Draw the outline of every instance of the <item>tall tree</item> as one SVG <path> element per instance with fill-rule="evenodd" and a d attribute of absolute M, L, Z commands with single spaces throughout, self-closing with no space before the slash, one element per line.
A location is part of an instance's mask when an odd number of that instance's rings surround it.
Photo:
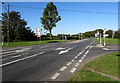
<path fill-rule="evenodd" d="M 25 20 L 21 18 L 21 16 L 20 12 L 12 11 L 9 13 L 9 25 L 10 23 L 9 30 L 9 37 L 10 41 L 17 41 L 21 40 L 19 41 L 27 40 L 31 40 L 34 36 L 35 34 L 29 29 L 31 28 L 26 27 L 27 23 L 27 21 L 25 21 Z M 7 38 L 7 13 L 2 13 L 2 29 L 5 42 Z M 29 37 L 30 36 L 32 37 Z M 31 39 L 28 39 L 29 38 Z"/>
<path fill-rule="evenodd" d="M 52 38 L 52 28 L 55 27 L 56 27 L 56 23 L 61 20 L 61 18 L 58 14 L 57 7 L 52 3 L 54 2 L 51 2 L 47 4 L 46 8 L 45 8 L 43 13 L 43 17 L 41 17 L 41 22 L 45 30 L 48 30 L 50 33 L 50 41 Z"/>

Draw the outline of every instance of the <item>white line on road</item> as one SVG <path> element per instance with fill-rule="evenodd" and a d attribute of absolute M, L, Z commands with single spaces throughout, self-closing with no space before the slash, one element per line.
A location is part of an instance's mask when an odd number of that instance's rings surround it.
<path fill-rule="evenodd" d="M 86 56 L 89 51 L 88 49 L 85 54 Z"/>
<path fill-rule="evenodd" d="M 58 49 L 54 49 L 57 50 L 62 50 L 66 48 L 56 48 Z"/>
<path fill-rule="evenodd" d="M 73 68 L 69 71 L 72 73 L 74 73 L 76 70 L 76 68 Z"/>
<path fill-rule="evenodd" d="M 78 56 L 73 57 L 76 59 Z"/>
<path fill-rule="evenodd" d="M 80 59 L 78 62 L 82 62 L 83 60 Z"/>
<path fill-rule="evenodd" d="M 72 49 L 74 48 L 72 47 L 68 49 L 63 51 L 60 51 L 59 54 L 62 54 L 67 52 Z"/>
<path fill-rule="evenodd" d="M 65 65 L 69 66 L 72 62 L 69 62 Z"/>
<path fill-rule="evenodd" d="M 14 58 L 22 56 L 23 55 L 16 55 L 18 56 L 13 56 L 9 58 Z"/>
<path fill-rule="evenodd" d="M 59 73 L 55 73 L 50 79 L 54 80 L 55 79 L 61 74 Z"/>
<path fill-rule="evenodd" d="M 85 58 L 84 55 L 81 59 L 83 60 Z"/>
<path fill-rule="evenodd" d="M 61 71 L 63 71 L 68 67 L 64 66 L 59 70 Z"/>
<path fill-rule="evenodd" d="M 70 61 L 73 62 L 75 60 L 73 59 Z"/>
<path fill-rule="evenodd" d="M 75 67 L 78 67 L 79 65 L 79 63 L 77 63 L 76 62 Z"/>
<path fill-rule="evenodd" d="M 16 60 L 10 62 L 0 65 L 0 67 L 3 66 L 4 66 L 18 62 L 23 60 L 37 56 L 44 53 L 45 52 L 41 52 L 41 53 L 30 56 Z"/>

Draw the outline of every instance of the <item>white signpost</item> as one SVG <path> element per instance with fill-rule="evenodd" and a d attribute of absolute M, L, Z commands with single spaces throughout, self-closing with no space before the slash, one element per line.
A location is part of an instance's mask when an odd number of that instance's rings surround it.
<path fill-rule="evenodd" d="M 108 34 L 104 34 L 106 33 L 106 29 L 105 28 L 103 34 L 104 38 L 104 46 L 106 46 L 106 43 L 105 40 L 106 42 L 105 38 L 109 36 Z"/>
<path fill-rule="evenodd" d="M 36 34 L 37 36 L 40 40 L 41 41 L 42 29 L 43 28 L 36 28 Z"/>

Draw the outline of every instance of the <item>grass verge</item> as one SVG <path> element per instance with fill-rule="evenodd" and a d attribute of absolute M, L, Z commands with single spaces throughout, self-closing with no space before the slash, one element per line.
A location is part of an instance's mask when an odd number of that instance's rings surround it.
<path fill-rule="evenodd" d="M 58 42 L 67 41 L 69 40 L 46 40 L 42 41 L 41 42 L 39 41 L 31 41 L 17 42 L 10 42 L 10 46 L 9 44 L 8 46 L 6 41 L 2 47 L 14 47 L 27 46 L 35 45 L 44 44 Z"/>
<path fill-rule="evenodd" d="M 119 53 L 118 52 L 114 52 L 110 54 L 107 54 L 98 58 L 97 58 L 90 62 L 85 65 L 84 67 L 90 68 L 96 71 L 106 74 L 111 75 L 116 77 L 120 76 L 120 73 L 118 71 L 118 64 L 119 66 L 118 61 L 118 57 L 120 57 Z M 116 80 L 105 76 L 103 76 L 95 72 L 93 72 L 89 70 L 87 70 L 83 68 L 83 70 L 82 68 L 79 72 L 75 73 L 77 74 L 73 76 L 69 81 L 73 83 L 75 82 L 73 81 L 114 81 Z"/>
<path fill-rule="evenodd" d="M 119 39 L 106 38 L 106 43 L 109 44 L 119 44 Z M 96 38 L 93 39 L 97 42 L 101 42 Z M 102 42 L 103 44 L 104 40 L 102 37 Z"/>

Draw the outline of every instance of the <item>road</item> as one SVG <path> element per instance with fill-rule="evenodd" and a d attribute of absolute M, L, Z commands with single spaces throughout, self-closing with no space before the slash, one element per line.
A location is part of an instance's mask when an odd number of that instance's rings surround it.
<path fill-rule="evenodd" d="M 116 51 L 118 50 L 110 50 L 106 48 L 106 49 L 103 47 L 97 47 L 97 43 L 92 40 L 92 38 L 88 39 L 75 41 L 69 41 L 65 42 L 53 43 L 41 45 L 30 46 L 11 49 L 5 50 L 3 51 L 1 58 L 2 56 L 2 63 L 0 66 L 1 68 L 2 66 L 2 80 L 5 81 L 46 81 L 66 81 L 72 77 L 78 70 L 88 62 L 94 59 L 95 58 L 100 56 L 104 54 Z"/>

